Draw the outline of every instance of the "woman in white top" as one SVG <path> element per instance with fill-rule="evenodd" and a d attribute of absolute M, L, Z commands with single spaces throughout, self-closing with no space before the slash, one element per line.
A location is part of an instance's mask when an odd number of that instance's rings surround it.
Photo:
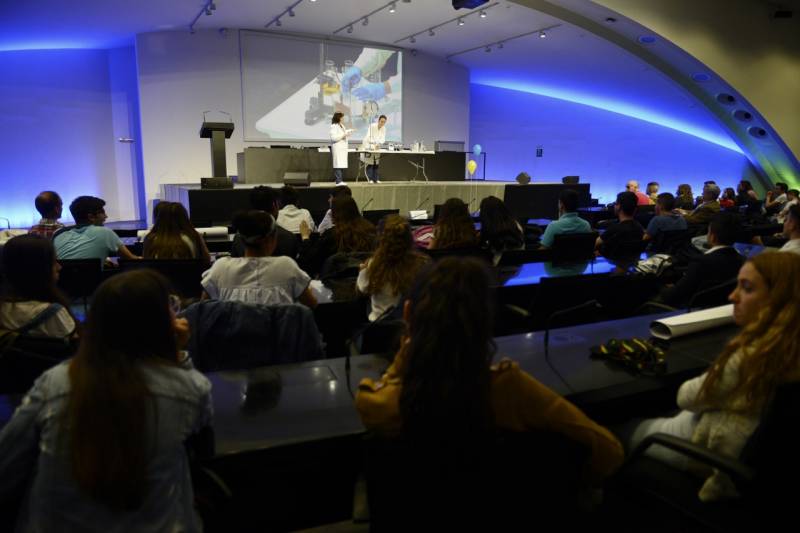
<path fill-rule="evenodd" d="M 374 321 L 399 303 L 404 294 L 410 289 L 418 272 L 430 259 L 415 250 L 409 224 L 397 214 L 386 217 L 375 254 L 362 266 L 357 281 L 358 290 L 371 296 L 371 308 L 368 320 Z"/>
<path fill-rule="evenodd" d="M 637 425 L 630 440 L 631 450 L 649 434 L 665 433 L 689 439 L 721 454 L 737 458 L 748 440 L 759 424 L 762 411 L 780 384 L 800 380 L 800 345 L 797 341 L 797 325 L 800 321 L 800 284 L 800 257 L 794 254 L 764 253 L 744 263 L 739 273 L 737 286 L 729 298 L 734 304 L 734 320 L 742 329 L 726 346 L 706 373 L 683 384 L 678 393 L 677 402 L 682 411 L 674 417 L 645 420 Z M 700 489 L 699 496 L 703 502 L 736 497 L 735 487 L 727 476 L 715 470 Z M 683 469 L 689 468 L 688 460 L 683 456 L 659 447 L 651 447 L 647 454 Z"/>
<path fill-rule="evenodd" d="M 61 268 L 56 260 L 55 251 L 51 240 L 34 235 L 22 235 L 8 241 L 3 250 L 3 272 L 6 279 L 6 293 L 0 302 L 0 329 L 13 330 L 25 335 L 61 338 L 67 338 L 76 334 L 76 321 L 69 311 L 66 301 L 56 286 Z"/>
<path fill-rule="evenodd" d="M 344 115 L 342 112 L 335 112 L 333 116 L 330 131 L 331 149 L 335 181 L 337 185 L 344 184 L 343 179 L 343 169 L 348 169 L 348 137 L 352 134 L 352 130 L 346 129 L 342 122 Z"/>
<path fill-rule="evenodd" d="M 386 115 L 380 115 L 377 123 L 369 126 L 367 134 L 363 140 L 362 145 L 362 149 L 371 150 L 379 150 L 381 145 L 385 143 L 386 131 L 385 125 L 387 121 Z M 380 183 L 378 172 L 380 160 L 380 154 L 372 153 L 363 153 L 362 160 L 366 165 L 365 171 L 369 181 L 373 183 Z"/>
<path fill-rule="evenodd" d="M 288 304 L 299 302 L 311 307 L 316 306 L 316 300 L 309 288 L 310 278 L 297 264 L 293 259 L 285 256 L 270 257 L 277 244 L 275 219 L 265 211 L 250 210 L 236 215 L 233 223 L 245 246 L 245 257 L 225 257 L 217 260 L 208 271 L 203 274 L 201 283 L 204 289 L 203 297 L 224 300 L 232 300 L 253 304 Z"/>

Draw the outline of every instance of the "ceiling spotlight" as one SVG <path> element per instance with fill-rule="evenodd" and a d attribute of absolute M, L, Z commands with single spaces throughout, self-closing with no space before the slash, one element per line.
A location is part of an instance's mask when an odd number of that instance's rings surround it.
<path fill-rule="evenodd" d="M 539 38 L 542 39 L 546 38 L 546 33 L 544 31 L 540 31 L 539 34 Z"/>
<path fill-rule="evenodd" d="M 347 33 L 349 34 L 353 33 L 353 27 L 351 24 L 347 29 Z"/>
<path fill-rule="evenodd" d="M 432 28 L 428 30 L 430 31 L 428 33 L 430 37 L 435 36 L 435 32 Z"/>
<path fill-rule="evenodd" d="M 394 3 L 390 4 L 389 13 L 395 13 L 396 11 L 396 4 Z"/>
<path fill-rule="evenodd" d="M 480 18 L 486 18 L 487 16 L 487 14 L 485 10 L 481 10 L 479 14 Z"/>
<path fill-rule="evenodd" d="M 502 49 L 504 48 L 504 44 L 505 43 L 502 42 L 498 43 L 497 47 L 498 49 Z"/>
<path fill-rule="evenodd" d="M 367 17 L 364 17 L 363 21 L 362 19 L 362 24 L 363 26 L 367 26 L 369 23 L 369 21 Z"/>
<path fill-rule="evenodd" d="M 281 27 L 282 25 L 282 21 L 281 23 L 280 19 L 276 19 L 276 22 L 275 23 L 277 27 Z"/>
<path fill-rule="evenodd" d="M 462 26 L 466 23 L 465 22 L 463 18 L 459 18 L 458 21 L 458 26 Z"/>
<path fill-rule="evenodd" d="M 293 10 L 291 9 L 289 9 L 288 12 L 289 17 L 295 17 L 295 14 Z"/>
<path fill-rule="evenodd" d="M 211 9 L 207 7 L 204 12 L 206 16 L 208 16 L 212 15 Z"/>
<path fill-rule="evenodd" d="M 485 51 L 487 53 L 491 52 L 491 48 L 490 46 L 486 46 Z"/>
<path fill-rule="evenodd" d="M 413 36 L 410 37 L 410 41 L 413 45 L 413 43 L 416 43 L 416 38 Z"/>

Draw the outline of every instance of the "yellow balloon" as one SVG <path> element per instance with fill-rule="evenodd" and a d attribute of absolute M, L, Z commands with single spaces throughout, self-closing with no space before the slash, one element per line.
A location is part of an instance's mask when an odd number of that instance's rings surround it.
<path fill-rule="evenodd" d="M 470 175 L 474 174 L 477 168 L 477 164 L 475 160 L 469 160 L 467 164 L 467 168 Z"/>

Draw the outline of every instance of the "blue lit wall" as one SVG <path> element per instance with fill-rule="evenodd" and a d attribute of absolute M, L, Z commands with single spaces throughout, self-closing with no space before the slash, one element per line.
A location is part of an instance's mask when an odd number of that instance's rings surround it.
<path fill-rule="evenodd" d="M 734 143 L 714 130 L 723 131 L 711 121 L 703 131 L 685 128 L 679 123 L 669 123 L 669 108 L 638 115 L 634 110 L 609 105 L 603 108 L 603 102 L 592 102 L 565 94 L 554 93 L 549 96 L 529 92 L 472 83 L 470 103 L 470 143 L 479 143 L 487 154 L 487 179 L 513 180 L 520 171 L 527 171 L 535 181 L 560 181 L 565 175 L 580 175 L 582 182 L 590 182 L 593 197 L 600 198 L 603 203 L 611 202 L 629 179 L 638 179 L 642 188 L 650 181 L 660 182 L 662 191 L 674 192 L 679 183 L 689 183 L 698 191 L 705 180 L 715 179 L 720 186 L 735 186 L 739 179 L 752 176 L 753 170 L 749 162 Z M 541 145 L 544 157 L 536 158 L 536 149 Z"/>
<path fill-rule="evenodd" d="M 26 227 L 39 220 L 32 201 L 40 191 L 50 189 L 58 191 L 67 205 L 76 196 L 88 194 L 107 198 L 110 217 L 117 218 L 132 211 L 138 199 L 126 198 L 120 203 L 117 177 L 108 50 L 29 50 L 0 52 L 0 115 L 3 125 L 0 131 L 0 216 L 11 219 L 13 226 Z M 70 217 L 65 204 L 65 219 Z"/>

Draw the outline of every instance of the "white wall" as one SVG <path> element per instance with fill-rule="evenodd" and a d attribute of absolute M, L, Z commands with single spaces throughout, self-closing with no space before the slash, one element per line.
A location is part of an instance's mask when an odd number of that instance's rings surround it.
<path fill-rule="evenodd" d="M 132 189 L 131 182 L 119 188 L 115 154 L 109 54 L 114 53 L 121 71 L 125 51 L 87 50 L 0 51 L 0 115 L 4 118 L 0 133 L 0 216 L 11 219 L 13 226 L 28 226 L 39 219 L 32 201 L 41 190 L 54 190 L 60 193 L 65 203 L 65 218 L 70 218 L 66 206 L 78 195 L 92 195 L 105 198 L 108 203 L 106 209 L 111 220 L 136 219 L 135 205 L 129 201 Z"/>
<path fill-rule="evenodd" d="M 260 145 L 243 141 L 239 39 L 237 32 L 230 32 L 225 36 L 210 30 L 190 34 L 186 32 L 163 32 L 139 34 L 136 41 L 141 123 L 142 151 L 145 191 L 148 202 L 157 197 L 160 183 L 194 183 L 211 172 L 209 141 L 198 136 L 204 110 L 220 110 L 230 113 L 237 128 L 227 143 L 227 174 L 237 174 L 236 154 L 248 146 Z M 409 53 L 404 56 L 404 143 L 423 138 L 430 147 L 436 139 L 468 141 L 469 125 L 469 74 L 466 68 L 420 54 L 414 57 Z"/>

